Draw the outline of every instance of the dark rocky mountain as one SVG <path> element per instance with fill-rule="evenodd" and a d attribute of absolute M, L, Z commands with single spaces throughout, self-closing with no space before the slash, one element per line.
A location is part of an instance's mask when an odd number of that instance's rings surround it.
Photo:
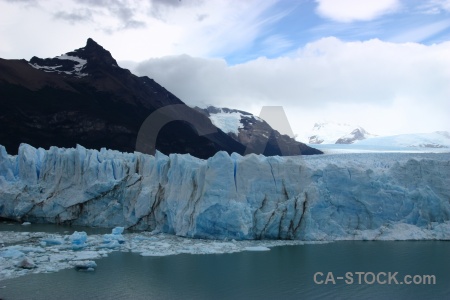
<path fill-rule="evenodd" d="M 242 144 L 215 127 L 207 116 L 185 105 L 182 101 L 147 76 L 139 77 L 120 67 L 110 53 L 91 39 L 87 39 L 87 46 L 57 57 L 44 59 L 33 57 L 29 62 L 25 60 L 0 60 L 0 144 L 4 145 L 9 153 L 16 153 L 20 143 L 27 143 L 37 147 L 49 148 L 50 146 L 71 147 L 80 144 L 88 148 L 97 149 L 104 147 L 125 152 L 135 152 L 138 134 L 145 120 L 156 111 L 161 112 L 156 119 L 165 124 L 158 133 L 155 143 L 144 141 L 145 147 L 136 150 L 153 154 L 155 149 L 152 145 L 156 144 L 156 149 L 166 154 L 173 153 L 189 153 L 196 157 L 207 158 L 222 150 L 229 152 L 244 153 L 246 147 Z"/>
<path fill-rule="evenodd" d="M 215 126 L 219 127 L 223 131 L 240 143 L 248 146 L 247 152 L 269 155 L 289 155 L 312 154 L 321 154 L 322 152 L 297 141 L 287 135 L 280 134 L 277 130 L 275 130 L 264 120 L 248 112 L 234 109 L 224 108 L 218 108 L 210 105 L 206 108 L 195 107 L 195 109 L 202 112 L 210 118 Z"/>

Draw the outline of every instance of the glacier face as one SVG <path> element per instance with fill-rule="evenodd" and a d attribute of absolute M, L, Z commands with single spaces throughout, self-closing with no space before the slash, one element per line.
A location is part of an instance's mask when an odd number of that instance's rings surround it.
<path fill-rule="evenodd" d="M 218 239 L 299 239 L 306 240 L 375 239 L 387 231 L 400 230 L 417 231 L 416 237 L 426 230 L 428 238 L 450 239 L 450 154 L 402 154 L 384 153 L 287 157 L 267 157 L 255 154 L 244 156 L 220 152 L 206 161 L 187 155 L 173 154 L 166 156 L 158 152 L 155 156 L 106 150 L 88 150 L 81 146 L 70 149 L 52 147 L 48 150 L 37 149 L 22 143 L 17 156 L 8 155 L 4 147 L 0 146 L 0 217 L 25 221 L 108 227 L 122 226 L 127 228 L 158 231 L 188 237 Z"/>

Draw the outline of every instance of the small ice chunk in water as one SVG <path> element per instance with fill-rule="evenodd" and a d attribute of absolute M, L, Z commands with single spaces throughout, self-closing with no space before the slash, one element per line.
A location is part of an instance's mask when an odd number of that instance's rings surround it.
<path fill-rule="evenodd" d="M 112 234 L 114 235 L 118 235 L 123 233 L 124 229 L 124 227 L 116 227 L 112 229 Z"/>
<path fill-rule="evenodd" d="M 31 223 L 29 222 L 23 222 L 22 225 L 24 226 L 31 225 Z"/>
<path fill-rule="evenodd" d="M 111 240 L 109 241 L 104 241 L 104 242 L 101 246 L 100 244 L 100 248 L 108 248 L 113 249 L 111 248 L 119 247 L 120 245 L 120 243 L 116 240 Z"/>
<path fill-rule="evenodd" d="M 59 245 L 63 244 L 64 241 L 60 238 L 56 238 L 48 237 L 49 238 L 44 238 L 41 240 L 44 244 L 44 246 L 48 246 Z"/>
<path fill-rule="evenodd" d="M 79 249 L 80 249 L 86 246 L 85 241 L 86 243 L 87 237 L 87 235 L 85 231 L 79 232 L 75 231 L 70 237 L 70 239 L 72 243 L 72 247 L 74 250 Z"/>
<path fill-rule="evenodd" d="M 113 229 L 111 234 L 104 234 L 103 239 L 103 243 L 106 243 L 105 247 L 111 248 L 114 247 L 119 246 L 114 243 L 111 242 L 113 242 L 120 243 L 118 244 L 122 244 L 126 241 L 125 240 L 122 234 L 124 230 L 124 227 L 116 227 Z"/>
<path fill-rule="evenodd" d="M 84 260 L 82 261 L 78 261 L 74 262 L 74 266 L 77 270 L 81 270 L 92 271 L 97 267 L 97 263 L 96 265 L 95 261 L 88 260 Z"/>
<path fill-rule="evenodd" d="M 0 252 L 0 257 L 9 258 L 17 258 L 21 257 L 25 255 L 23 252 L 13 248 L 11 248 L 1 251 Z"/>
<path fill-rule="evenodd" d="M 36 266 L 33 260 L 27 257 L 25 257 L 15 265 L 17 266 L 17 267 L 25 269 L 31 269 L 36 268 Z"/>
<path fill-rule="evenodd" d="M 262 246 L 251 246 L 243 248 L 247 251 L 269 251 L 270 249 L 270 248 Z"/>

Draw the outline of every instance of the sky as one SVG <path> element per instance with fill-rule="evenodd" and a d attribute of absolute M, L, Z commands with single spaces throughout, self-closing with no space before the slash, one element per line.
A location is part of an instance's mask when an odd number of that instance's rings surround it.
<path fill-rule="evenodd" d="M 326 121 L 359 125 L 371 133 L 382 135 L 450 130 L 450 0 L 222 0 L 0 0 L 0 57 L 8 59 L 39 57 L 53 57 L 84 46 L 88 37 L 92 38 L 112 53 L 121 66 L 128 68 L 135 74 L 152 78 L 189 105 L 205 106 L 210 105 L 240 109 L 259 115 L 263 106 L 283 106 L 294 134 L 301 137 L 311 130 L 314 123 Z"/>

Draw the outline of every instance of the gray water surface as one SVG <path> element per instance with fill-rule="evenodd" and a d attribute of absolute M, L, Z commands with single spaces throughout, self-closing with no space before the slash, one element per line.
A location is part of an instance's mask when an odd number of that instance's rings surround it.
<path fill-rule="evenodd" d="M 380 242 L 347 241 L 323 244 L 275 247 L 265 252 L 244 252 L 229 254 L 194 255 L 188 254 L 160 257 L 143 257 L 137 254 L 115 252 L 107 258 L 97 260 L 98 267 L 95 272 L 80 272 L 73 269 L 68 269 L 55 273 L 30 275 L 8 280 L 0 281 L 0 299 L 7 299 L 319 299 L 448 299 L 450 292 L 450 242 L 440 241 L 392 241 Z M 314 283 L 313 277 L 316 272 L 332 272 L 336 276 L 343 276 L 347 272 L 398 272 L 397 278 L 401 280 L 404 275 L 436 275 L 436 285 L 356 284 L 357 275 L 354 284 L 347 284 L 341 280 L 328 284 L 319 285 Z"/>
<path fill-rule="evenodd" d="M 0 220 L 0 231 L 31 232 L 41 232 L 63 234 L 70 234 L 76 231 L 84 231 L 88 234 L 102 234 L 111 233 L 111 228 L 101 228 L 82 226 L 73 226 L 54 224 L 44 224 L 34 223 L 30 225 L 22 225 L 22 223 L 4 220 Z"/>

